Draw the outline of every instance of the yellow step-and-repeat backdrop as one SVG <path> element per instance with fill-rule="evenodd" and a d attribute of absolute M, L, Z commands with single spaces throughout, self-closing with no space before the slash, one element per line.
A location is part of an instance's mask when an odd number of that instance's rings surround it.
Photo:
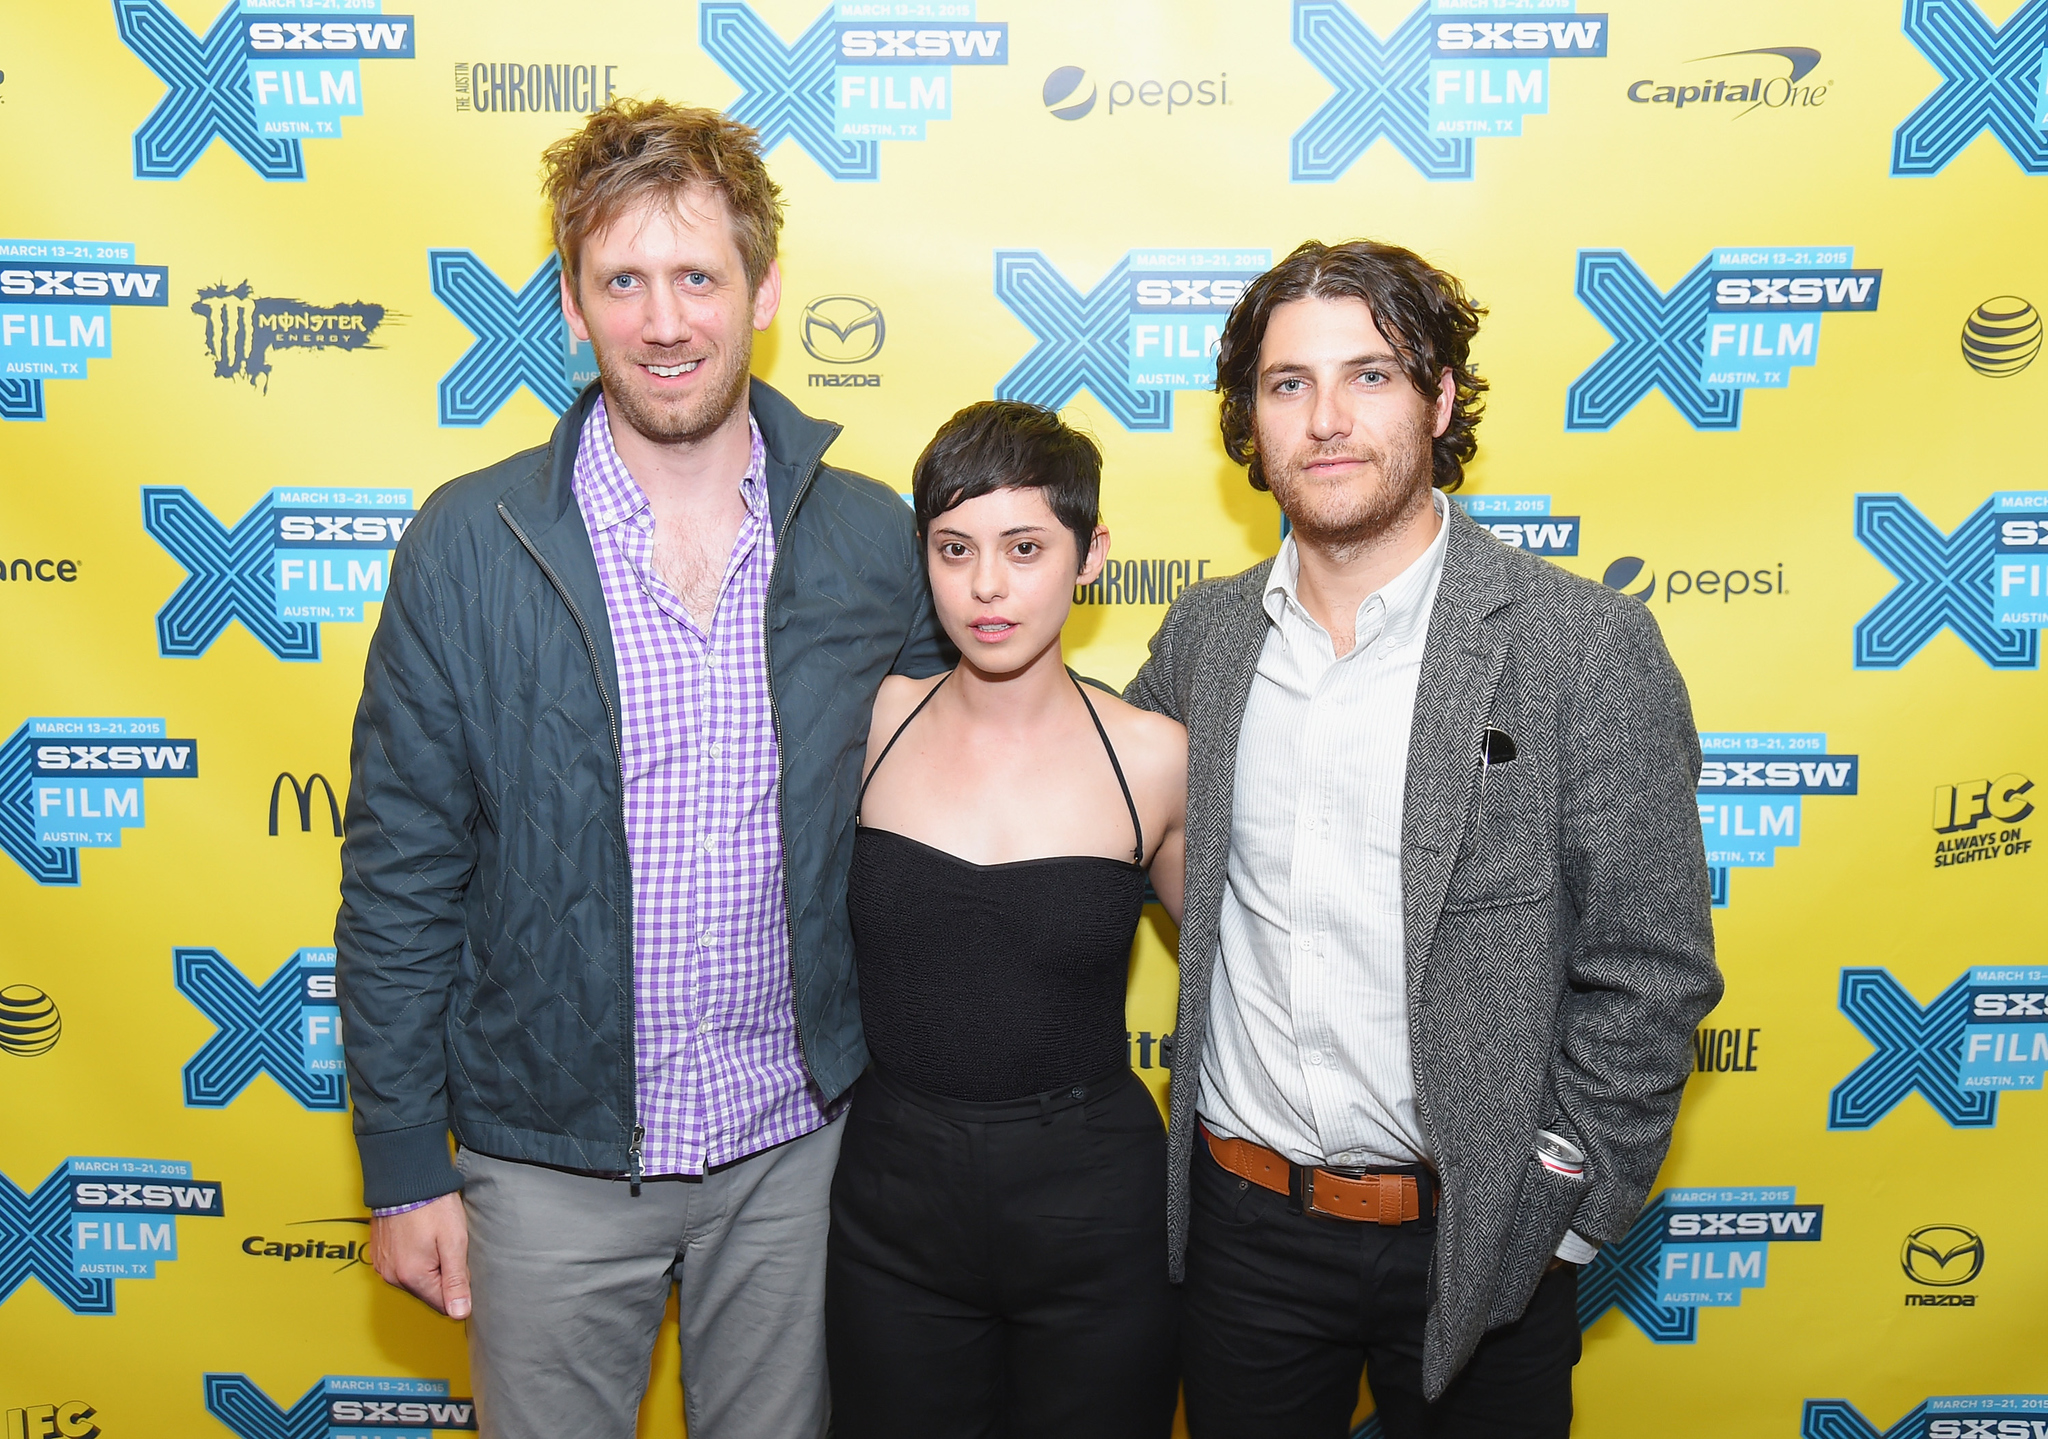
<path fill-rule="evenodd" d="M 1476 353 L 1494 388 L 1464 504 L 1500 535 L 1651 606 L 1690 684 L 1709 755 L 1700 795 L 1728 996 L 1703 1029 L 1672 1155 L 1643 1219 L 1583 1277 L 1579 1434 L 2034 1439 L 2048 1432 L 2048 1159 L 2048 950 L 2040 940 L 2048 773 L 2039 630 L 2048 620 L 2048 365 L 2036 365 L 2048 288 L 2047 0 L 1733 0 L 1712 6 L 1593 0 L 1143 0 L 682 0 L 300 0 L 19 0 L 0 27 L 0 1381 L 8 1437 L 415 1435 L 471 1419 L 461 1333 L 373 1277 L 340 1067 L 330 948 L 349 723 L 393 537 L 436 484 L 542 439 L 590 365 L 565 339 L 536 181 L 538 151 L 614 94 L 719 106 L 760 129 L 788 199 L 785 312 L 759 349 L 757 372 L 847 431 L 832 456 L 896 485 L 939 420 L 990 394 L 1061 406 L 1103 441 L 1113 558 L 1069 630 L 1077 666 L 1121 683 L 1177 590 L 1272 552 L 1279 516 L 1219 452 L 1209 350 L 1239 284 L 1304 238 L 1368 235 L 1409 245 L 1462 277 L 1490 311 Z M 1157 1086 L 1171 1057 L 1171 933 L 1155 913 L 1133 959 L 1131 1062 Z M 673 1344 L 662 1344 L 643 1432 L 677 1434 Z"/>

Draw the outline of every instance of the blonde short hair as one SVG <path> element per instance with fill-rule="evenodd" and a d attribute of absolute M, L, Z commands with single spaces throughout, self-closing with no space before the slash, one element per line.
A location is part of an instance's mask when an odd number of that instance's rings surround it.
<path fill-rule="evenodd" d="M 677 201 L 688 187 L 700 186 L 724 196 L 751 292 L 777 257 L 782 216 L 781 191 L 767 173 L 756 131 L 709 109 L 679 106 L 660 99 L 618 98 L 592 114 L 581 130 L 550 145 L 542 155 L 543 191 L 551 206 L 553 240 L 572 283 L 580 279 L 580 252 L 585 241 L 645 198 L 658 195 Z"/>

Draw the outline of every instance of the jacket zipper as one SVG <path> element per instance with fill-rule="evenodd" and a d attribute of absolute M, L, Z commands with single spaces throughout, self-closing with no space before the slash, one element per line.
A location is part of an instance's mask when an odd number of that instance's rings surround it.
<path fill-rule="evenodd" d="M 792 999 L 792 1018 L 800 1056 L 808 1073 L 810 1066 L 805 1047 L 796 969 L 796 936 L 790 896 L 787 839 L 781 823 L 786 797 L 782 791 L 778 772 L 778 834 L 782 863 L 781 885 L 788 947 L 788 965 Z M 764 605 L 763 624 L 763 658 L 770 702 L 771 720 L 775 736 L 779 772 L 782 764 L 783 740 L 772 658 L 772 629 L 768 608 Z M 789 533 L 797 510 L 813 482 L 822 457 L 822 451 L 810 463 L 792 499 L 784 518 L 784 535 Z M 770 602 L 774 600 L 776 580 L 782 565 L 784 545 L 778 540 L 769 578 L 767 594 Z"/>
<path fill-rule="evenodd" d="M 576 604 L 557 574 L 516 522 L 501 502 L 497 507 L 498 513 L 536 563 L 569 610 L 585 643 L 608 718 L 616 762 L 623 776 L 620 721 L 611 695 L 605 687 L 600 659 L 589 628 Z M 628 1152 L 630 1181 L 633 1195 L 638 1196 L 641 1182 L 641 1153 L 644 1130 L 637 1112 L 637 1075 L 633 1075 L 627 1087 L 634 1119 Z M 631 1054 L 633 977 L 630 955 L 624 973 L 628 997 L 627 1049 Z M 622 794 L 619 815 L 621 829 L 624 825 Z"/>

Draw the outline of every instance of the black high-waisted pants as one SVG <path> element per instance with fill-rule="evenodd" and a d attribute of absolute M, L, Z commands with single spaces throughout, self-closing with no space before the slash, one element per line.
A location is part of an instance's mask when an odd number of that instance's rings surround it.
<path fill-rule="evenodd" d="M 1178 1293 L 1166 1278 L 1164 1133 L 1154 1101 L 1130 1071 L 1033 1099 L 978 1105 L 931 1096 L 870 1069 L 856 1085 L 832 1193 L 825 1307 L 835 1435 L 840 1439 L 1165 1439 L 1176 1406 Z"/>

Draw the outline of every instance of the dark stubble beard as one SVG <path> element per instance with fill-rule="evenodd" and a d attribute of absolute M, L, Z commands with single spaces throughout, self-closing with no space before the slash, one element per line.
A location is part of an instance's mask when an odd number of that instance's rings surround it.
<path fill-rule="evenodd" d="M 1282 464 L 1264 463 L 1264 477 L 1289 521 L 1302 540 L 1342 560 L 1370 546 L 1417 506 L 1417 499 L 1431 488 L 1433 469 L 1431 429 L 1420 421 L 1405 432 L 1394 437 L 1386 453 L 1366 445 L 1304 446 Z M 1372 462 L 1379 473 L 1377 482 L 1365 487 L 1355 480 L 1342 484 L 1310 480 L 1305 473 L 1307 464 L 1340 457 Z"/>
<path fill-rule="evenodd" d="M 719 349 L 705 363 L 718 363 L 721 357 L 728 368 L 692 403 L 681 406 L 662 406 L 650 403 L 640 389 L 639 360 L 628 360 L 602 350 L 592 341 L 608 408 L 649 441 L 666 444 L 695 442 L 711 434 L 727 421 L 745 398 L 749 377 L 753 331 L 750 323 L 732 349 Z"/>

